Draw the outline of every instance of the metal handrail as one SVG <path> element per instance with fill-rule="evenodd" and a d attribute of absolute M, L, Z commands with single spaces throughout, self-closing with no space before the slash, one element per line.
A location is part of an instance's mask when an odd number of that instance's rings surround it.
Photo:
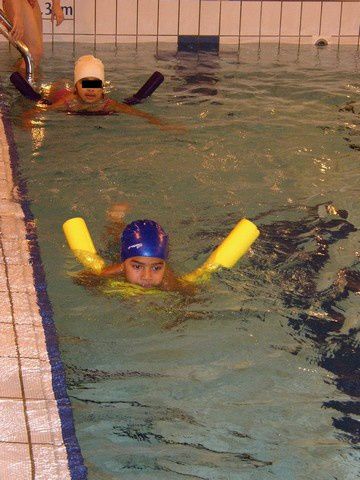
<path fill-rule="evenodd" d="M 31 84 L 33 80 L 34 69 L 33 68 L 33 60 L 30 52 L 28 47 L 21 41 L 14 41 L 11 36 L 11 31 L 13 27 L 12 23 L 8 19 L 2 9 L 0 9 L 0 34 L 1 32 L 15 48 L 19 51 L 23 58 L 25 62 L 26 73 L 26 77 L 27 81 Z"/>

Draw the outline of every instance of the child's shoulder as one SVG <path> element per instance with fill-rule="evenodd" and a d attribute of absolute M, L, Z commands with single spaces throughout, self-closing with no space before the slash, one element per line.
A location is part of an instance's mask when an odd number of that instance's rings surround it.
<path fill-rule="evenodd" d="M 62 107 L 66 105 L 67 106 L 71 105 L 71 104 L 76 98 L 75 93 L 67 89 L 63 89 L 59 94 L 54 97 L 50 106 L 50 109 L 57 109 Z"/>
<path fill-rule="evenodd" d="M 62 99 L 66 97 L 69 97 L 72 93 L 73 95 L 73 90 L 64 85 L 60 85 L 56 86 L 56 85 L 51 88 L 48 99 L 53 103 L 55 103 Z"/>
<path fill-rule="evenodd" d="M 181 278 L 176 275 L 171 268 L 167 267 L 161 286 L 161 289 L 167 291 L 177 291 L 186 294 L 193 295 L 197 290 L 196 285 L 185 281 Z"/>

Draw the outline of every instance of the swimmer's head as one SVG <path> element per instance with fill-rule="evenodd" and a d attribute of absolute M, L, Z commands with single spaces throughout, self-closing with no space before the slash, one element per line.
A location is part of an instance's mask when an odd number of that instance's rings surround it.
<path fill-rule="evenodd" d="M 137 220 L 126 226 L 121 237 L 121 260 L 123 261 L 125 278 L 131 283 L 138 284 L 146 288 L 150 288 L 161 284 L 165 273 L 166 261 L 168 257 L 168 236 L 160 225 L 154 221 L 150 220 Z"/>
<path fill-rule="evenodd" d="M 121 260 L 123 261 L 134 256 L 139 257 L 152 257 L 159 258 L 166 261 L 168 257 L 168 236 L 163 229 L 157 222 L 150 220 L 137 220 L 127 225 L 124 230 L 121 237 Z"/>
<path fill-rule="evenodd" d="M 100 59 L 96 58 L 92 55 L 83 55 L 76 61 L 74 71 L 74 81 L 75 85 L 79 80 L 90 78 L 101 80 L 103 84 L 105 80 L 104 66 L 103 63 Z"/>
<path fill-rule="evenodd" d="M 91 55 L 84 55 L 78 59 L 75 65 L 74 73 L 75 89 L 81 100 L 85 103 L 95 103 L 103 97 L 103 86 L 105 79 L 104 66 L 101 60 Z"/>

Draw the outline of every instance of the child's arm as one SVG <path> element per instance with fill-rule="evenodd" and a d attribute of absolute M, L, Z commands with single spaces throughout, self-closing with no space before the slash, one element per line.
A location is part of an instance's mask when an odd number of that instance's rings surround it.
<path fill-rule="evenodd" d="M 74 97 L 74 93 L 70 91 L 65 92 L 58 100 L 57 100 L 49 105 L 47 105 L 47 110 L 51 110 L 66 111 L 68 108 L 68 104 L 70 100 Z"/>
<path fill-rule="evenodd" d="M 146 119 L 150 123 L 156 125 L 162 125 L 163 123 L 161 120 L 145 112 L 138 110 L 131 106 L 124 104 L 118 102 L 114 100 L 111 100 L 108 105 L 107 108 L 109 111 L 128 114 L 129 115 L 140 117 Z"/>
<path fill-rule="evenodd" d="M 185 127 L 173 125 L 168 125 L 163 121 L 156 117 L 146 112 L 138 110 L 131 106 L 124 104 L 118 102 L 114 100 L 110 101 L 106 109 L 112 112 L 124 113 L 129 115 L 136 116 L 142 118 L 146 120 L 151 124 L 155 125 L 164 130 L 170 130 L 185 131 Z"/>
<path fill-rule="evenodd" d="M 21 0 L 12 0 L 11 5 L 12 5 L 13 13 L 13 18 L 12 20 L 13 28 L 10 33 L 14 41 L 17 41 L 22 40 L 24 32 L 24 28 L 23 17 L 21 10 L 22 8 L 22 4 Z"/>
<path fill-rule="evenodd" d="M 186 282 L 179 279 L 170 268 L 166 267 L 165 274 L 161 286 L 162 289 L 166 291 L 177 291 L 183 294 L 188 295 L 194 295 L 197 289 L 196 285 L 192 283 Z"/>

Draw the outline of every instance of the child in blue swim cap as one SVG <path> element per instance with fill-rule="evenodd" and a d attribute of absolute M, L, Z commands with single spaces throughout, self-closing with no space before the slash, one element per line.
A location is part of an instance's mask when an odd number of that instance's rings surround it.
<path fill-rule="evenodd" d="M 120 250 L 121 263 L 112 265 L 104 269 L 100 275 L 107 276 L 124 275 L 126 280 L 130 283 L 139 285 L 146 288 L 160 287 L 167 290 L 175 288 L 179 282 L 167 265 L 169 249 L 169 240 L 168 236 L 162 227 L 156 221 L 146 219 L 144 220 L 136 220 L 126 226 L 121 235 Z"/>

